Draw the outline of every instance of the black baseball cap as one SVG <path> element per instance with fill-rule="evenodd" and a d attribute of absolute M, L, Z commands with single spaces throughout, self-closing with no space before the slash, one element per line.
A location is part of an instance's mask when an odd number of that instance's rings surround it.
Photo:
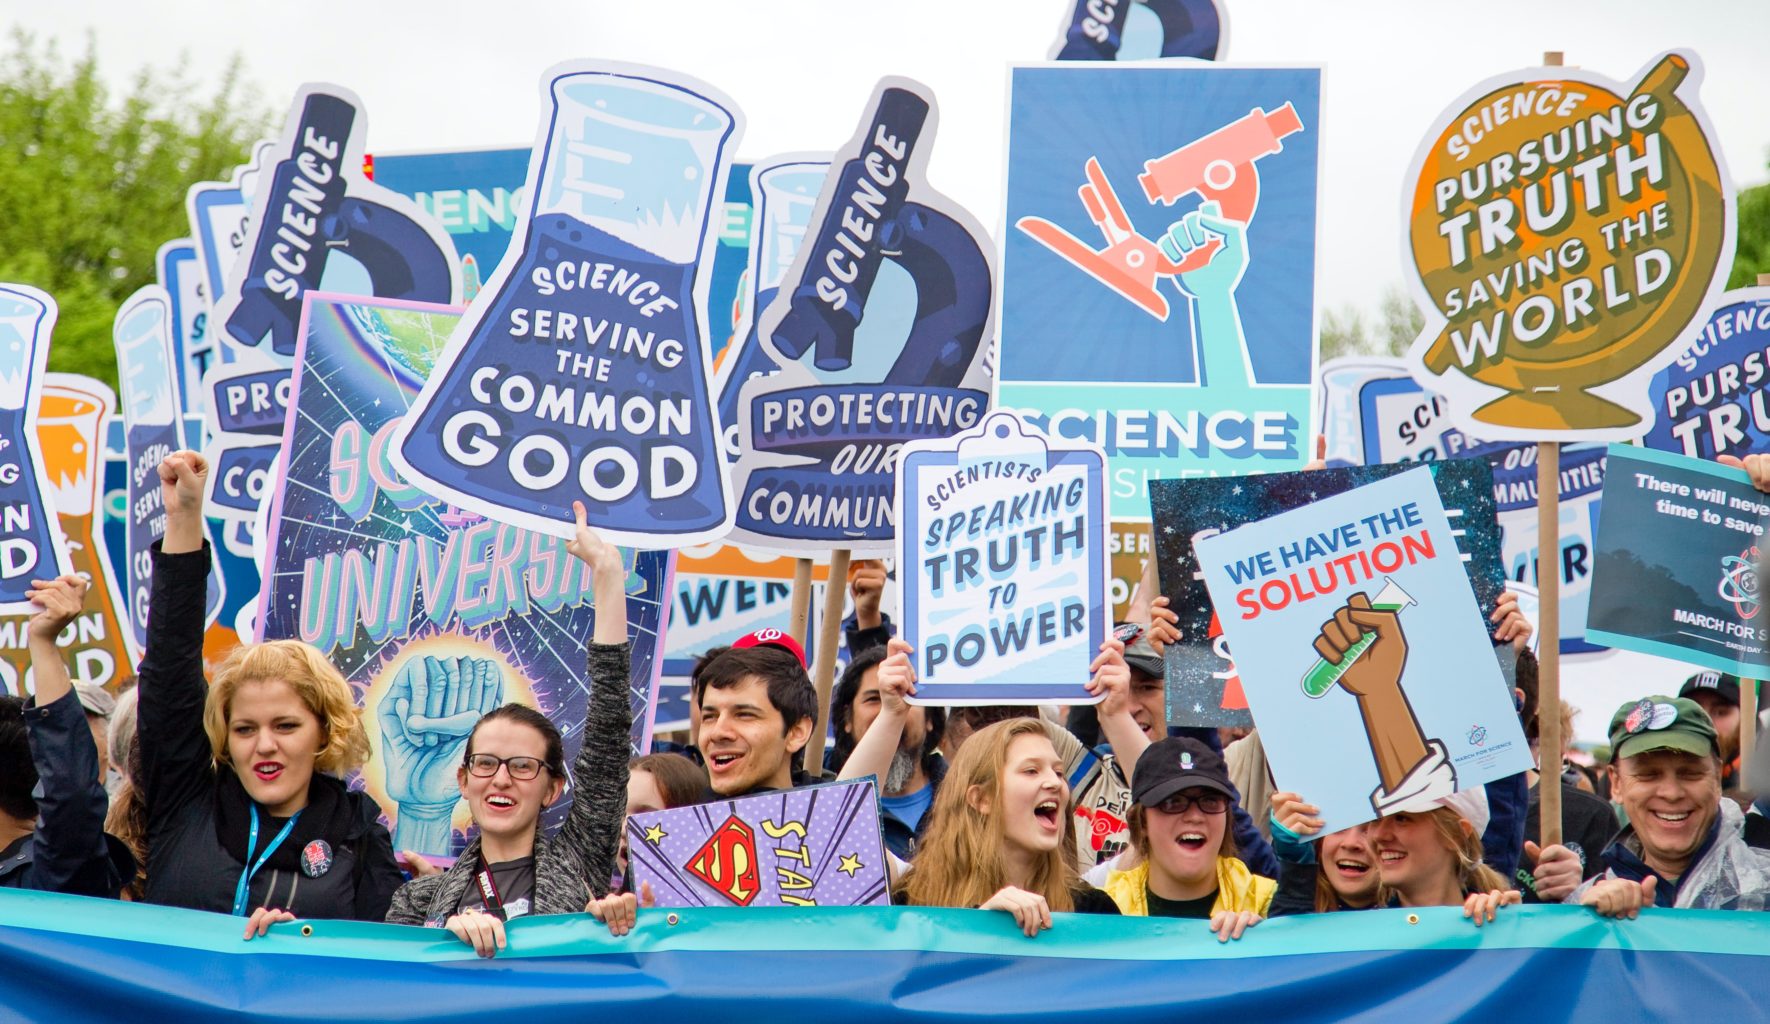
<path fill-rule="evenodd" d="M 1736 707 L 1740 705 L 1740 681 L 1737 676 L 1710 670 L 1694 674 L 1685 681 L 1677 694 L 1678 698 L 1691 698 L 1698 692 L 1706 690 L 1712 692 L 1723 701 Z"/>
<path fill-rule="evenodd" d="M 1201 741 L 1188 737 L 1169 737 L 1149 746 L 1139 758 L 1134 771 L 1133 800 L 1144 807 L 1157 807 L 1171 796 L 1188 788 L 1201 787 L 1217 791 L 1232 799 L 1235 795 L 1222 756 Z"/>

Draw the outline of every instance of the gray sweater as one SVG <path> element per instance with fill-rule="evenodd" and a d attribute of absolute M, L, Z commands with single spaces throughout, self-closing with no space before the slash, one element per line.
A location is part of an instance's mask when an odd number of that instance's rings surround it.
<path fill-rule="evenodd" d="M 614 868 L 620 831 L 625 818 L 632 715 L 629 699 L 630 643 L 611 645 L 589 643 L 587 653 L 591 693 L 580 751 L 571 768 L 572 804 L 566 821 L 555 836 L 537 835 L 535 845 L 535 889 L 530 914 L 581 913 L 590 897 L 606 895 Z M 408 881 L 395 894 L 385 920 L 389 923 L 440 926 L 453 914 L 480 868 L 480 841 L 477 835 L 447 872 Z"/>

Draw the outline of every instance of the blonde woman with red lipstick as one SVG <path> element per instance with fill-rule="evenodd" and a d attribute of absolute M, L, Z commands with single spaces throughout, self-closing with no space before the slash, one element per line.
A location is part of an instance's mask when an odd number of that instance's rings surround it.
<path fill-rule="evenodd" d="M 204 680 L 202 649 L 210 552 L 203 535 L 203 492 L 209 466 L 198 453 L 180 450 L 159 465 L 167 531 L 154 550 L 146 648 L 139 669 L 138 742 L 149 861 L 146 901 L 246 917 L 245 938 L 261 935 L 274 923 L 303 917 L 381 920 L 402 877 L 375 802 L 346 788 L 339 776 L 361 765 L 368 753 L 368 738 L 347 681 L 313 647 L 292 640 L 240 645 L 219 668 L 211 685 Z"/>
<path fill-rule="evenodd" d="M 585 506 L 573 503 L 578 527 L 567 549 L 590 567 L 596 613 L 594 635 L 586 647 L 592 689 L 580 752 L 571 769 L 571 810 L 556 836 L 547 836 L 540 828 L 540 814 L 563 796 L 567 782 L 561 733 L 543 714 L 521 704 L 507 704 L 484 715 L 471 732 L 456 780 L 479 832 L 448 871 L 409 882 L 396 893 L 385 919 L 390 923 L 444 927 L 485 958 L 506 947 L 505 921 L 513 917 L 584 912 L 588 899 L 606 895 L 614 869 L 628 797 L 630 708 L 628 693 L 630 655 L 626 611 L 626 569 L 619 551 L 587 528 Z"/>

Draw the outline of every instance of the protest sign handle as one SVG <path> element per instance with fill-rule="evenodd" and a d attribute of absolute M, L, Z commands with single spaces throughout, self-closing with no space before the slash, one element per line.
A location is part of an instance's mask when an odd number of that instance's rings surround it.
<path fill-rule="evenodd" d="M 1759 708 L 1759 684 L 1757 680 L 1742 680 L 1740 695 L 1741 720 L 1740 737 L 1740 763 L 1742 771 L 1751 765 L 1757 738 Z M 1761 287 L 1770 287 L 1770 274 L 1759 274 L 1755 283 Z"/>
<path fill-rule="evenodd" d="M 848 549 L 839 548 L 832 551 L 819 634 L 816 647 L 813 680 L 817 696 L 817 716 L 814 730 L 805 750 L 804 764 L 807 771 L 815 775 L 821 771 L 828 724 L 829 707 L 837 649 L 840 640 L 846 593 L 842 581 L 846 580 L 851 553 Z"/>
<path fill-rule="evenodd" d="M 1560 587 L 1559 502 L 1559 443 L 1545 442 L 1537 446 L 1538 539 L 1536 580 L 1539 598 L 1538 683 L 1539 752 L 1540 769 L 1544 777 L 1541 787 L 1541 841 L 1544 846 L 1562 841 L 1560 766 L 1564 740 L 1561 727 L 1559 675 L 1559 591 Z"/>
<path fill-rule="evenodd" d="M 812 587 L 812 575 L 813 563 L 810 558 L 797 558 L 795 566 L 791 595 L 789 626 L 789 631 L 792 636 L 803 648 L 808 638 L 808 625 L 809 609 Z"/>

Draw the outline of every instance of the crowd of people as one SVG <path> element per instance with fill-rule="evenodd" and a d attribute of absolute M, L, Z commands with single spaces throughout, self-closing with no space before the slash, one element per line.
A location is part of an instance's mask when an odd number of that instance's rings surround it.
<path fill-rule="evenodd" d="M 1765 804 L 1739 792 L 1742 719 L 1738 678 L 1696 673 L 1678 693 L 1627 702 L 1609 721 L 1609 765 L 1589 776 L 1564 764 L 1564 751 L 1535 751 L 1545 768 L 1328 834 L 1306 794 L 1272 790 L 1257 733 L 1168 725 L 1161 662 L 1179 621 L 1147 574 L 1131 617 L 1100 648 L 1085 686 L 1099 703 L 1078 708 L 917 706 L 913 652 L 879 611 L 884 567 L 862 562 L 852 574 L 848 664 L 828 709 L 835 740 L 823 764 L 805 765 L 806 746 L 823 719 L 801 647 L 771 630 L 702 654 L 692 671 L 690 737 L 684 750 L 630 759 L 625 577 L 619 553 L 585 526 L 582 505 L 568 550 L 591 569 L 597 625 L 586 646 L 592 687 L 577 758 L 567 767 L 560 728 L 533 708 L 509 703 L 475 720 L 454 775 L 472 822 L 471 841 L 446 870 L 395 848 L 375 802 L 343 781 L 370 753 L 366 727 L 346 679 L 311 646 L 290 640 L 241 645 L 206 679 L 202 652 L 203 604 L 211 556 L 202 532 L 205 462 L 196 452 L 175 452 L 159 466 L 167 529 L 154 550 L 147 640 L 135 688 L 121 699 L 71 680 L 55 639 L 79 612 L 86 583 L 75 575 L 35 583 L 29 638 L 34 696 L 0 699 L 0 885 L 191 908 L 236 916 L 246 940 L 295 918 L 343 918 L 445 928 L 484 957 L 507 946 L 505 922 L 519 916 L 587 912 L 621 936 L 654 904 L 650 890 L 632 891 L 623 837 L 626 815 L 841 779 L 876 780 L 895 904 L 1005 912 L 1031 937 L 1065 913 L 1195 918 L 1222 942 L 1241 939 L 1269 916 L 1401 907 L 1457 906 L 1478 927 L 1518 902 L 1578 904 L 1610 918 L 1636 917 L 1646 907 L 1770 910 L 1770 837 Z M 1529 625 L 1510 594 L 1491 610 L 1494 642 L 1517 648 L 1516 709 L 1536 750 L 1539 714 L 1572 714 L 1566 707 L 1539 710 Z M 1543 784 L 1562 786 L 1562 841 L 1542 845 L 1537 806 Z M 550 834 L 542 814 L 569 793 L 569 810 Z M 1770 490 L 1770 464 L 1747 466 Z M 106 792 L 110 762 L 121 783 Z"/>

